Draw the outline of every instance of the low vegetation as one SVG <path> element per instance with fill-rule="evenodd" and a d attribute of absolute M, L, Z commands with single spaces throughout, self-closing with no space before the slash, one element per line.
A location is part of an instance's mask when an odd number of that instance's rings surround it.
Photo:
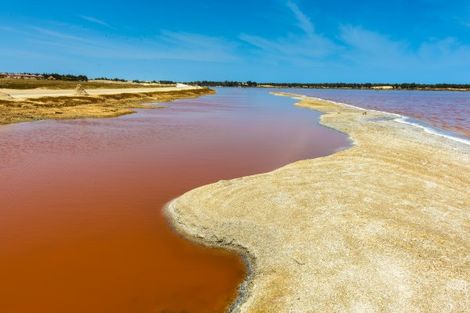
<path fill-rule="evenodd" d="M 373 89 L 396 90 L 453 90 L 470 91 L 470 84 L 428 84 L 406 83 L 397 84 L 379 83 L 277 83 L 269 82 L 259 83 L 252 81 L 241 82 L 239 81 L 195 81 L 193 82 L 188 82 L 185 84 L 212 87 L 265 87 L 288 88 L 305 88 L 328 89 Z"/>
<path fill-rule="evenodd" d="M 173 84 L 151 83 L 140 83 L 116 81 L 91 80 L 85 81 L 59 80 L 37 79 L 26 79 L 4 78 L 0 78 L 0 88 L 15 89 L 30 89 L 37 88 L 60 89 L 74 89 L 79 82 L 85 89 L 108 88 L 131 88 L 148 87 L 173 86 Z"/>
<path fill-rule="evenodd" d="M 101 77 L 91 80 L 85 75 L 79 75 L 48 73 L 39 74 L 35 73 L 24 73 L 16 74 L 0 73 L 0 88 L 23 89 L 39 88 L 62 89 L 73 89 L 79 82 L 85 89 L 102 88 L 130 88 L 156 86 L 175 86 L 176 82 L 169 80 L 159 80 L 145 81 L 136 79 L 131 81 L 119 78 L 113 78 Z M 403 83 L 346 83 L 342 82 L 330 83 L 306 83 L 266 82 L 244 81 L 211 81 L 203 80 L 199 81 L 186 82 L 185 84 L 212 87 L 248 87 L 301 88 L 330 89 L 363 89 L 386 90 L 445 90 L 470 91 L 470 84 L 449 84 L 445 83 L 435 84 Z M 29 79 L 21 79 L 22 76 Z"/>

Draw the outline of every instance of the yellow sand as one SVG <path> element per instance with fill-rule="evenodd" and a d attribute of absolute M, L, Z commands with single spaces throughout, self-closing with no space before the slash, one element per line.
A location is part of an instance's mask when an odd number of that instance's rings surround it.
<path fill-rule="evenodd" d="M 190 98 L 214 93 L 212 89 L 198 87 L 176 88 L 177 87 L 139 88 L 105 89 L 85 89 L 79 86 L 75 89 L 29 89 L 25 90 L 17 89 L 0 89 L 0 125 L 13 123 L 46 119 L 71 119 L 91 117 L 113 117 L 134 112 L 134 108 L 159 107 L 154 104 L 150 105 L 147 103 L 164 102 L 182 98 Z"/>
<path fill-rule="evenodd" d="M 470 312 L 470 149 L 468 145 L 435 135 L 429 134 L 418 128 L 395 121 L 396 116 L 381 112 L 367 111 L 344 105 L 300 96 L 299 106 L 322 111 L 321 123 L 349 134 L 354 143 L 353 147 L 326 157 L 296 162 L 269 173 L 214 183 L 191 191 L 169 203 L 166 210 L 178 231 L 206 244 L 234 249 L 246 255 L 252 272 L 241 289 L 240 297 L 232 310 L 239 312 Z"/>
<path fill-rule="evenodd" d="M 6 93 L 15 99 L 29 99 L 45 97 L 51 97 L 76 96 L 75 89 L 43 89 L 39 88 L 31 89 L 4 89 L 0 89 L 0 92 Z M 144 87 L 140 87 L 136 88 L 106 88 L 86 89 L 86 92 L 90 95 L 94 96 L 105 95 L 128 94 L 129 93 L 141 93 L 164 92 L 177 91 L 185 89 L 187 90 L 201 88 L 199 87 L 189 87 L 185 88 L 169 87 L 154 87 L 150 88 Z"/>

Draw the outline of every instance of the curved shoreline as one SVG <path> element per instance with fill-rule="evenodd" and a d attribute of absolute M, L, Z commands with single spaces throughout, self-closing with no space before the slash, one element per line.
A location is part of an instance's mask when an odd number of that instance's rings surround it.
<path fill-rule="evenodd" d="M 233 249 L 246 256 L 252 268 L 233 310 L 239 312 L 266 311 L 304 311 L 308 309 L 352 311 L 354 307 L 366 309 L 412 310 L 419 308 L 437 312 L 449 305 L 456 306 L 455 312 L 470 308 L 466 292 L 470 279 L 467 263 L 469 234 L 466 208 L 470 202 L 464 188 L 470 183 L 463 173 L 470 171 L 469 147 L 463 143 L 424 133 L 419 128 L 396 121 L 397 114 L 364 109 L 348 105 L 292 94 L 276 93 L 300 100 L 296 105 L 322 111 L 320 123 L 348 134 L 354 143 L 352 147 L 325 157 L 295 162 L 271 172 L 220 182 L 197 188 L 172 201 L 165 209 L 176 229 L 190 238 L 208 245 Z M 342 270 L 357 267 L 343 283 L 328 279 L 324 268 L 340 262 L 344 262 Z M 435 252 L 449 259 L 434 271 L 429 269 L 430 258 L 423 242 L 433 247 Z M 434 294 L 444 281 L 440 273 L 458 276 L 448 282 L 445 298 Z M 388 278 L 387 285 L 374 275 L 368 281 L 360 283 L 361 277 L 368 277 L 371 273 Z M 357 223 L 370 228 L 365 234 L 357 234 Z M 412 194 L 399 189 L 401 184 L 416 189 Z M 412 283 L 404 283 L 404 273 L 410 273 Z M 327 253 L 337 245 L 335 259 Z M 412 241 L 415 245 L 404 245 L 397 239 Z M 316 187 L 306 194 L 303 185 Z M 336 223 L 324 218 L 325 214 L 337 219 Z M 327 236 L 320 229 L 325 229 L 337 236 Z M 363 243 L 370 244 L 375 249 L 363 249 Z M 360 255 L 356 258 L 346 257 L 349 253 Z M 344 290 L 338 299 L 337 288 Z M 456 225 L 460 225 L 460 232 L 455 232 Z M 353 290 L 350 285 L 359 284 Z M 434 298 L 429 300 L 429 292 Z M 333 284 L 335 288 L 326 288 Z"/>
<path fill-rule="evenodd" d="M 172 204 L 175 199 L 167 203 L 163 209 L 163 211 L 172 228 L 179 234 L 188 240 L 201 245 L 214 248 L 221 248 L 237 254 L 241 257 L 246 267 L 247 275 L 238 287 L 238 293 L 233 303 L 232 303 L 227 306 L 227 312 L 237 312 L 238 308 L 242 305 L 244 301 L 250 295 L 250 284 L 255 273 L 254 268 L 256 264 L 256 257 L 249 252 L 249 250 L 242 246 L 232 242 L 226 242 L 222 239 L 218 239 L 207 241 L 201 235 L 191 233 L 191 228 L 186 227 L 186 225 L 177 218 L 175 210 Z"/>
<path fill-rule="evenodd" d="M 291 98 L 294 98 L 300 100 L 305 97 L 310 99 L 314 99 L 318 101 L 322 101 L 344 106 L 356 109 L 362 111 L 369 111 L 397 117 L 394 120 L 397 122 L 407 124 L 416 127 L 420 128 L 426 132 L 430 134 L 436 135 L 468 145 L 470 145 L 470 140 L 459 136 L 459 134 L 453 132 L 448 130 L 440 129 L 436 127 L 431 125 L 427 126 L 412 122 L 413 121 L 407 121 L 414 118 L 405 115 L 384 111 L 372 109 L 368 109 L 353 105 L 341 102 L 315 97 L 309 96 L 297 95 Z M 275 92 L 271 94 L 278 95 L 282 95 L 282 92 Z M 453 133 L 450 136 L 443 132 L 445 132 Z"/>

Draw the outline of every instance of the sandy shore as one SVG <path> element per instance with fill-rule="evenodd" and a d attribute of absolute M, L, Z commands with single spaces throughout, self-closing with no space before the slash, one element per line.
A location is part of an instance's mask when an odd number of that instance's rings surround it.
<path fill-rule="evenodd" d="M 38 98 L 45 97 L 56 97 L 75 96 L 75 89 L 43 89 L 39 88 L 35 89 L 5 89 L 0 89 L 0 92 L 6 93 L 15 99 L 21 100 Z M 158 87 L 152 88 L 140 87 L 138 88 L 108 88 L 86 89 L 87 93 L 91 96 L 109 95 L 124 94 L 147 93 L 162 92 L 171 92 L 185 90 L 190 90 L 198 87 L 181 88 L 171 87 Z"/>
<path fill-rule="evenodd" d="M 298 96 L 300 106 L 322 111 L 321 124 L 348 133 L 354 143 L 351 148 L 326 157 L 296 162 L 271 172 L 227 181 L 222 181 L 195 189 L 169 203 L 166 210 L 175 227 L 190 238 L 207 244 L 237 250 L 247 257 L 252 272 L 242 287 L 240 297 L 231 310 L 238 312 L 470 312 L 470 197 L 468 190 L 470 183 L 470 146 L 441 136 L 427 133 L 422 129 L 396 121 L 397 115 L 361 109 L 328 101 Z"/>
<path fill-rule="evenodd" d="M 163 87 L 151 88 L 142 87 L 138 88 L 102 88 L 81 90 L 81 93 L 74 89 L 0 89 L 0 125 L 28 121 L 48 119 L 70 119 L 92 117 L 113 117 L 125 114 L 133 113 L 135 108 L 159 107 L 155 105 L 147 105 L 152 102 L 165 102 L 183 98 L 189 98 L 214 93 L 212 89 L 197 87 L 187 87 L 183 88 L 171 87 Z"/>

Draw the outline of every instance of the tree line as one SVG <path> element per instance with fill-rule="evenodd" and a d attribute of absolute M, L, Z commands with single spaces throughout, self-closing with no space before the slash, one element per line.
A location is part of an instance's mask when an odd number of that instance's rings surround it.
<path fill-rule="evenodd" d="M 327 88 L 362 89 L 372 89 L 376 88 L 408 90 L 421 89 L 470 89 L 470 84 L 451 84 L 445 83 L 431 84 L 409 83 L 345 83 L 341 82 L 333 83 L 290 83 L 268 82 L 259 83 L 252 81 L 240 82 L 242 81 L 200 81 L 186 82 L 186 84 L 213 87 L 266 87 L 271 86 L 281 88 Z"/>
<path fill-rule="evenodd" d="M 445 83 L 431 84 L 409 83 L 347 83 L 343 82 L 329 83 L 290 83 L 268 82 L 242 81 L 217 81 L 201 80 L 197 81 L 185 82 L 185 84 L 192 85 L 196 85 L 208 87 L 266 87 L 289 88 L 315 88 L 320 89 L 324 88 L 339 89 L 396 89 L 400 90 L 431 89 L 451 89 L 470 90 L 470 84 L 451 84 Z M 90 79 L 85 75 L 60 74 L 56 73 L 18 73 L 17 76 L 26 75 L 33 76 L 38 79 L 50 79 L 68 81 L 82 81 L 86 82 Z M 148 83 L 171 84 L 176 84 L 176 82 L 169 80 L 159 80 L 145 81 L 135 79 L 133 83 Z M 128 80 L 117 78 L 97 77 L 96 80 L 106 80 L 120 82 L 127 82 Z M 12 74 L 4 73 L 0 73 L 0 76 L 6 76 Z"/>
<path fill-rule="evenodd" d="M 88 77 L 85 75 L 77 75 L 67 74 L 49 73 L 43 73 L 38 75 L 42 75 L 44 79 L 50 79 L 52 78 L 56 80 L 71 81 L 88 81 Z"/>

